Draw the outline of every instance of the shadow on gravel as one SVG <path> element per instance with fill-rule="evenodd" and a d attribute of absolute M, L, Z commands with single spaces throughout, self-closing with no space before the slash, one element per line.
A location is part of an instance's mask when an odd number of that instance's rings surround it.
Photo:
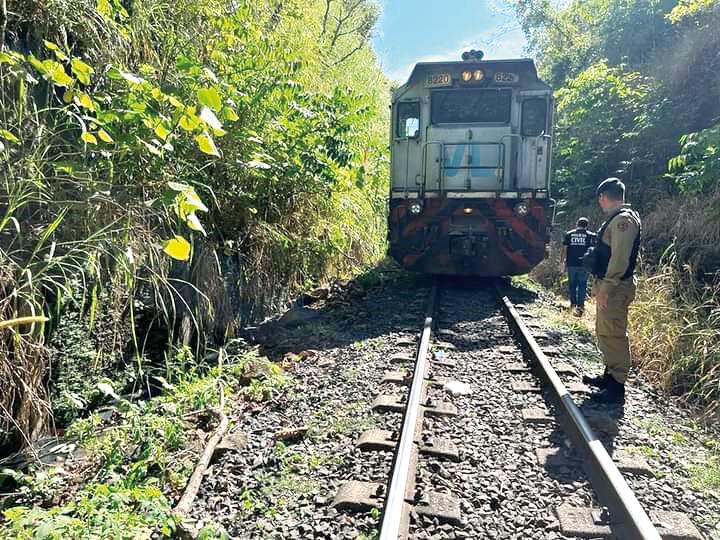
<path fill-rule="evenodd" d="M 262 344 L 265 354 L 274 358 L 281 357 L 287 353 L 298 353 L 308 350 L 320 351 L 347 346 L 354 343 L 394 333 L 415 336 L 422 330 L 422 318 L 416 314 L 418 308 L 424 314 L 427 294 L 433 284 L 433 277 L 409 273 L 397 268 L 377 268 L 341 286 L 332 288 L 327 299 L 307 305 L 298 304 L 279 317 L 243 330 L 240 336 L 251 343 Z M 441 290 L 446 288 L 493 291 L 496 280 L 487 278 L 439 276 Z M 404 298 L 406 302 L 388 304 L 381 300 L 392 291 L 392 296 Z M 532 302 L 536 294 L 518 289 L 518 299 L 525 293 L 525 301 Z M 472 320 L 480 320 L 484 315 L 479 308 Z M 465 344 L 475 349 L 478 343 Z"/>
<path fill-rule="evenodd" d="M 399 270 L 379 271 L 370 278 L 363 276 L 330 289 L 328 298 L 309 305 L 297 305 L 279 317 L 256 326 L 244 329 L 240 336 L 250 342 L 262 345 L 264 354 L 276 358 L 288 353 L 298 353 L 309 350 L 320 351 L 348 346 L 354 343 L 394 333 L 416 336 L 421 330 L 422 318 L 412 313 L 419 307 L 424 310 L 427 292 L 432 284 L 431 277 L 410 274 Z M 406 304 L 394 302 L 390 304 L 383 301 L 391 290 L 393 296 L 407 299 Z"/>

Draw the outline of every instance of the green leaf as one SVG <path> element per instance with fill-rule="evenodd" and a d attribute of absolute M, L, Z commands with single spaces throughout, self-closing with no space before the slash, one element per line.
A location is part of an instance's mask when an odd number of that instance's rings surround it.
<path fill-rule="evenodd" d="M 165 140 L 170 133 L 171 132 L 162 125 L 160 123 L 159 125 L 155 127 L 154 131 L 155 133 L 160 139 Z"/>
<path fill-rule="evenodd" d="M 48 50 L 52 50 L 55 55 L 59 60 L 64 61 L 67 59 L 67 55 L 61 50 L 59 46 L 53 43 L 43 39 L 43 43 Z"/>
<path fill-rule="evenodd" d="M 189 132 L 194 131 L 200 124 L 200 118 L 194 115 L 184 114 L 180 119 L 179 124 L 182 129 Z"/>
<path fill-rule="evenodd" d="M 81 136 L 81 140 L 86 143 L 96 145 L 97 143 L 97 138 L 91 133 L 86 131 L 84 132 L 83 132 Z"/>
<path fill-rule="evenodd" d="M 80 82 L 85 85 L 89 85 L 91 82 L 91 75 L 94 71 L 92 67 L 84 62 L 78 58 L 73 58 L 71 62 L 71 69 L 72 71 Z"/>
<path fill-rule="evenodd" d="M 181 236 L 176 235 L 174 238 L 166 241 L 163 246 L 163 251 L 169 256 L 177 260 L 186 261 L 189 259 L 191 248 L 190 244 Z"/>
<path fill-rule="evenodd" d="M 113 9 L 111 4 L 109 0 L 97 0 L 97 11 L 102 15 L 107 18 L 111 18 L 113 15 Z"/>
<path fill-rule="evenodd" d="M 207 107 L 203 107 L 201 111 L 200 118 L 210 127 L 211 127 L 216 135 L 221 136 L 227 133 L 223 130 L 222 125 L 214 113 Z"/>
<path fill-rule="evenodd" d="M 221 109 L 222 105 L 222 101 L 221 97 L 215 88 L 211 87 L 209 88 L 205 88 L 198 90 L 197 96 L 200 103 L 205 106 L 217 111 Z"/>
<path fill-rule="evenodd" d="M 96 118 L 99 123 L 103 124 L 107 124 L 119 121 L 119 117 L 116 113 L 109 111 L 101 111 L 96 114 Z"/>
<path fill-rule="evenodd" d="M 65 73 L 64 66 L 61 64 L 53 60 L 46 60 L 41 62 L 31 55 L 28 59 L 31 64 L 47 79 L 51 81 L 58 86 L 66 87 L 72 84 L 73 79 Z"/>
<path fill-rule="evenodd" d="M 88 94 L 82 92 L 75 94 L 74 98 L 79 105 L 88 110 L 93 111 L 95 110 L 95 104 L 92 99 Z"/>
<path fill-rule="evenodd" d="M 113 67 L 110 67 L 106 72 L 105 74 L 109 79 L 114 80 L 122 80 L 123 78 L 120 72 L 117 68 Z"/>
<path fill-rule="evenodd" d="M 111 136 L 103 129 L 99 129 L 97 133 L 98 136 L 103 142 L 110 143 L 114 142 Z"/>
<path fill-rule="evenodd" d="M 182 102 L 177 98 L 173 96 L 167 96 L 167 99 L 170 104 L 177 108 L 181 108 L 184 106 Z"/>
<path fill-rule="evenodd" d="M 224 107 L 223 110 L 223 118 L 228 121 L 233 122 L 239 120 L 239 116 L 237 114 L 232 108 L 228 107 Z"/>
<path fill-rule="evenodd" d="M 208 209 L 197 194 L 192 186 L 189 186 L 184 192 L 184 199 L 181 204 L 181 209 L 184 214 L 187 215 L 196 211 L 208 212 Z"/>
<path fill-rule="evenodd" d="M 212 139 L 209 134 L 206 132 L 202 134 L 195 137 L 195 139 L 201 151 L 207 154 L 215 156 L 220 158 L 220 155 Z"/>
<path fill-rule="evenodd" d="M 13 134 L 10 131 L 2 129 L 4 130 L 0 130 L 0 137 L 8 141 L 16 144 L 20 144 L 20 140 Z"/>
<path fill-rule="evenodd" d="M 0 52 L 0 65 L 6 63 L 10 65 L 15 65 L 23 58 L 18 53 L 14 53 L 9 51 L 7 52 Z M 17 58 L 18 55 L 20 58 Z"/>
<path fill-rule="evenodd" d="M 187 215 L 186 219 L 186 223 L 190 229 L 200 232 L 204 235 L 206 235 L 205 231 L 199 219 L 195 213 L 192 213 Z"/>
<path fill-rule="evenodd" d="M 28 62 L 38 71 L 44 75 L 45 75 L 47 71 L 45 65 L 33 55 L 31 53 L 28 57 Z"/>

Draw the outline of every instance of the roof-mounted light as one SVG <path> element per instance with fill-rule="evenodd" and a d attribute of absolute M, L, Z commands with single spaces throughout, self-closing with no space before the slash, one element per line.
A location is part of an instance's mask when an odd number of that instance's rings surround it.
<path fill-rule="evenodd" d="M 484 55 L 483 51 L 477 50 L 471 49 L 473 50 L 462 52 L 462 61 L 481 61 Z"/>

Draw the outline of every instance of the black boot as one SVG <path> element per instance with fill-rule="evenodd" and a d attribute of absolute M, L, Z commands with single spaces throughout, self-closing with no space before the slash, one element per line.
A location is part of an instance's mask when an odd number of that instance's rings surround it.
<path fill-rule="evenodd" d="M 593 376 L 583 375 L 582 382 L 587 385 L 592 386 L 599 388 L 606 388 L 607 380 L 610 376 L 607 369 L 607 367 L 602 375 L 591 377 Z"/>
<path fill-rule="evenodd" d="M 612 376 L 608 375 L 605 386 L 604 388 L 590 397 L 590 400 L 596 403 L 605 404 L 624 404 L 625 396 L 625 385 L 616 381 Z"/>

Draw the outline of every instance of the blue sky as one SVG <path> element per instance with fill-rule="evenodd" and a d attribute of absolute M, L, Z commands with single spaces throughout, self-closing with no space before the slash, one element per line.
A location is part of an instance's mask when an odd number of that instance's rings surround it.
<path fill-rule="evenodd" d="M 401 83 L 405 81 L 415 63 L 423 61 L 459 60 L 462 51 L 474 48 L 484 50 L 486 59 L 522 57 L 526 40 L 513 13 L 502 0 L 379 0 L 382 12 L 373 40 L 373 45 L 384 71 L 388 77 Z"/>

